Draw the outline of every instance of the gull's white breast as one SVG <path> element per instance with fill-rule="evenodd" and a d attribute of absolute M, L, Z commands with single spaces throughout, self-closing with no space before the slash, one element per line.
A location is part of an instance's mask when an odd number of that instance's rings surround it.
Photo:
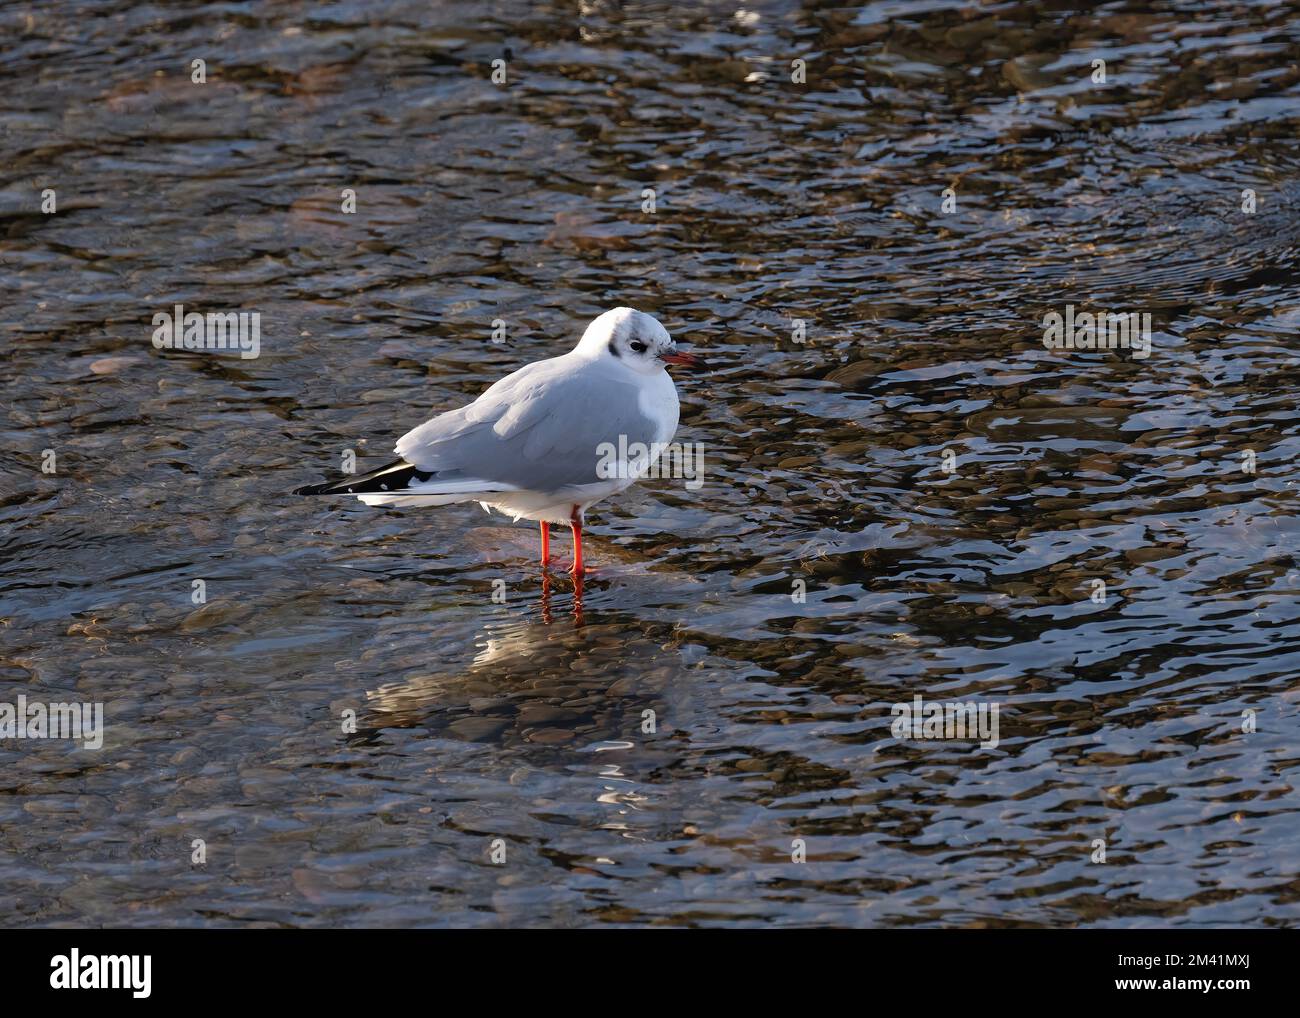
<path fill-rule="evenodd" d="M 638 408 L 644 416 L 655 423 L 656 427 L 655 443 L 668 443 L 675 434 L 679 420 L 679 400 L 675 385 L 667 371 L 659 371 L 647 377 L 638 394 Z"/>

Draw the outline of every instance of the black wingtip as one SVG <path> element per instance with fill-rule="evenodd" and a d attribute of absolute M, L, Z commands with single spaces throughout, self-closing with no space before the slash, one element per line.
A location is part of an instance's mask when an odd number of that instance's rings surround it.
<path fill-rule="evenodd" d="M 338 481 L 317 483 L 294 489 L 293 494 L 298 495 L 349 494 L 390 492 L 401 491 L 410 480 L 424 481 L 433 476 L 433 471 L 423 471 L 403 460 L 398 460 L 372 472 Z"/>

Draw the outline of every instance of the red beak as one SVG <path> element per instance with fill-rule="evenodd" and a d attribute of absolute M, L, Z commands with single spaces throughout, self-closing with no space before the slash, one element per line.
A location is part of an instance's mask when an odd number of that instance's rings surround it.
<path fill-rule="evenodd" d="M 703 362 L 697 357 L 689 353 L 677 352 L 659 354 L 659 359 L 665 362 L 675 364 L 680 364 L 695 369 L 703 366 Z"/>

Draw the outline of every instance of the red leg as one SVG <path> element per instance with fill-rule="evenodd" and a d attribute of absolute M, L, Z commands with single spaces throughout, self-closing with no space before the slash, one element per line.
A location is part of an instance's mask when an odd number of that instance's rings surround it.
<path fill-rule="evenodd" d="M 541 541 L 541 564 L 544 570 L 549 562 L 549 524 L 545 521 L 540 521 Z"/>
<path fill-rule="evenodd" d="M 581 541 L 582 531 L 582 519 L 579 513 L 578 506 L 574 505 L 571 514 L 571 527 L 573 536 L 574 554 L 574 559 L 571 571 L 575 576 L 581 576 L 584 572 Z"/>

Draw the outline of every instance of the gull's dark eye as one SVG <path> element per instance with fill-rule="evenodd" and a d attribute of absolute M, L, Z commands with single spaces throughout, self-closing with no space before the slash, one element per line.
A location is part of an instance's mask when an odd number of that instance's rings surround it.
<path fill-rule="evenodd" d="M 630 343 L 630 348 L 637 353 L 642 353 L 647 349 L 646 344 L 640 341 L 634 341 Z"/>

